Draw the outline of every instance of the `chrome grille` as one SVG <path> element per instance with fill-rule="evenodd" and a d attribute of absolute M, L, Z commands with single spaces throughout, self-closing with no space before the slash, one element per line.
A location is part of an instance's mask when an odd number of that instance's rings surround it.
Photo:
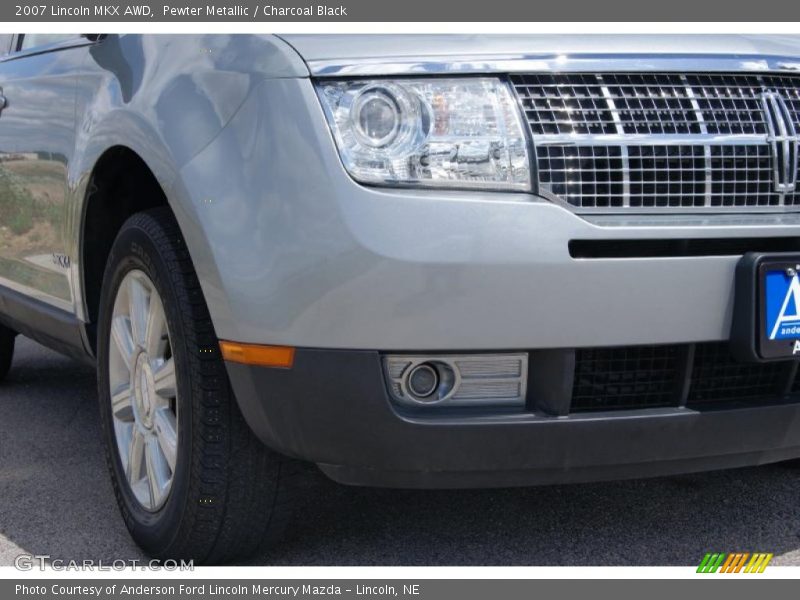
<path fill-rule="evenodd" d="M 627 205 L 633 208 L 683 207 L 687 208 L 757 206 L 778 206 L 780 198 L 773 190 L 772 158 L 767 145 L 735 146 L 672 145 L 668 146 L 632 146 L 627 149 L 627 168 L 623 156 L 623 149 L 618 146 L 545 146 L 538 149 L 539 180 L 551 193 L 564 199 L 572 205 L 587 208 L 622 207 Z"/>
<path fill-rule="evenodd" d="M 539 178 L 540 185 L 575 206 L 594 207 L 623 207 L 624 186 L 622 154 L 620 146 L 545 146 L 537 150 Z"/>
<path fill-rule="evenodd" d="M 800 166 L 797 159 L 800 127 L 800 77 L 791 75 L 667 73 L 623 73 L 615 74 L 545 74 L 515 75 L 510 78 L 529 123 L 536 151 L 540 191 L 580 209 L 591 210 L 768 210 L 800 206 L 800 192 L 794 183 L 800 176 Z M 773 110 L 765 106 L 767 91 L 779 96 L 781 104 Z M 789 125 L 790 131 L 776 131 L 776 123 Z M 776 122 L 774 110 L 784 115 Z"/>
<path fill-rule="evenodd" d="M 673 206 L 703 206 L 706 198 L 706 183 L 705 152 L 703 146 L 638 146 L 629 148 L 630 192 L 630 205 L 634 207 Z"/>

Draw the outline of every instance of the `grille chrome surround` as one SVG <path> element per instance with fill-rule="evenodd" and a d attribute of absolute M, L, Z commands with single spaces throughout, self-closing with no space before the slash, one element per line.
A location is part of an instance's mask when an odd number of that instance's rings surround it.
<path fill-rule="evenodd" d="M 800 192 L 796 183 L 800 173 L 800 76 L 773 74 L 675 73 L 552 73 L 510 76 L 532 134 L 539 178 L 539 193 L 582 211 L 755 211 L 796 210 L 800 205 Z"/>

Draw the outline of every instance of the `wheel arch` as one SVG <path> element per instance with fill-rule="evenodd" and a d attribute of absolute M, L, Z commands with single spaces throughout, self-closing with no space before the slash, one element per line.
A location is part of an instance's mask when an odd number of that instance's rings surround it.
<path fill-rule="evenodd" d="M 186 235 L 187 230 L 193 230 L 195 220 L 172 188 L 177 172 L 164 153 L 138 149 L 121 141 L 110 145 L 96 154 L 82 178 L 77 205 L 73 255 L 77 258 L 73 265 L 73 291 L 78 319 L 84 322 L 86 349 L 94 356 L 96 351 L 96 328 L 103 277 L 108 256 L 114 241 L 124 222 L 135 213 L 162 206 L 170 208 L 184 236 L 190 257 L 195 264 L 196 255 L 209 256 L 203 248 L 197 249 L 192 247 L 205 244 L 202 235 Z M 159 158 L 155 164 L 147 156 Z"/>

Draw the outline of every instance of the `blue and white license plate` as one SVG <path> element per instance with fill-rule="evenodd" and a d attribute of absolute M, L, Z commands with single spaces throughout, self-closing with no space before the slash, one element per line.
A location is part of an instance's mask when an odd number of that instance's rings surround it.
<path fill-rule="evenodd" d="M 742 257 L 736 267 L 735 292 L 731 333 L 731 351 L 734 357 L 743 362 L 756 362 L 800 360 L 800 253 L 765 253 L 749 252 Z"/>
<path fill-rule="evenodd" d="M 770 341 L 781 340 L 800 340 L 800 277 L 798 273 L 798 265 L 787 268 L 778 268 L 767 270 L 764 276 L 765 302 L 765 325 L 767 336 Z"/>
<path fill-rule="evenodd" d="M 759 354 L 764 358 L 800 358 L 800 257 L 793 257 L 790 261 L 785 257 L 765 258 L 759 266 L 758 273 L 760 292 L 759 313 L 758 318 L 761 322 L 759 341 Z"/>

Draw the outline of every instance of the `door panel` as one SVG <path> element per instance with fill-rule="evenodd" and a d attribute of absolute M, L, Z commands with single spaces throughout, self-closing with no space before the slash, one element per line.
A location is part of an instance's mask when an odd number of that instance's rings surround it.
<path fill-rule="evenodd" d="M 18 290 L 71 312 L 73 308 L 68 276 L 70 260 L 66 253 L 65 232 L 65 201 L 67 193 L 67 167 L 74 145 L 75 101 L 75 69 L 85 55 L 85 45 L 46 52 L 29 54 L 29 48 L 19 54 L 12 54 L 0 62 L 0 87 L 7 103 L 0 113 L 0 284 Z"/>

